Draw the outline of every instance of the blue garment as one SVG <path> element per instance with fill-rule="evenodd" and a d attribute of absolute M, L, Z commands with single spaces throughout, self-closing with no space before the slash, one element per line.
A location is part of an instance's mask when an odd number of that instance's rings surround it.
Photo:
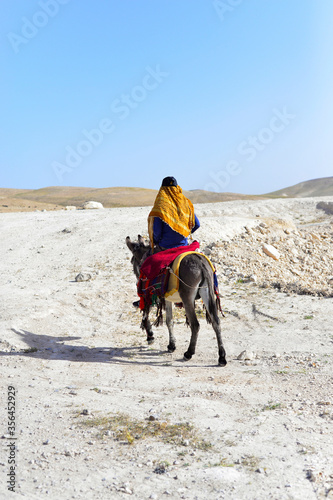
<path fill-rule="evenodd" d="M 157 244 L 166 249 L 182 246 L 188 245 L 188 239 L 179 233 L 175 231 L 167 224 L 158 217 L 155 217 L 153 225 L 154 241 L 155 246 Z M 195 225 L 192 230 L 192 233 L 200 227 L 200 222 L 195 214 Z"/>

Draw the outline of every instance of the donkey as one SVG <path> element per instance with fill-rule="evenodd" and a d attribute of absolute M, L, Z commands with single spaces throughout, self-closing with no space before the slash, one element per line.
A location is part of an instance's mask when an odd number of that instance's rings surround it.
<path fill-rule="evenodd" d="M 179 269 L 179 294 L 185 309 L 186 316 L 191 329 L 191 337 L 188 349 L 184 354 L 184 360 L 190 360 L 195 353 L 195 350 L 200 326 L 195 311 L 195 300 L 201 298 L 205 306 L 207 321 L 211 323 L 216 335 L 218 346 L 218 362 L 219 366 L 225 366 L 227 363 L 225 350 L 223 345 L 217 306 L 214 293 L 214 279 L 213 272 L 206 258 L 199 253 L 194 253 L 183 257 Z M 149 250 L 150 246 L 145 243 L 142 237 L 139 234 L 137 242 L 132 242 L 129 236 L 126 239 L 126 243 L 129 249 L 132 253 L 132 257 L 131 261 L 135 275 L 139 279 L 141 265 L 150 254 Z M 165 300 L 166 322 L 169 333 L 169 339 L 168 352 L 174 352 L 176 348 L 176 342 L 173 331 L 172 302 L 167 299 Z M 143 313 L 142 328 L 146 330 L 148 343 L 152 343 L 154 339 L 153 333 L 149 319 L 149 310 Z"/>

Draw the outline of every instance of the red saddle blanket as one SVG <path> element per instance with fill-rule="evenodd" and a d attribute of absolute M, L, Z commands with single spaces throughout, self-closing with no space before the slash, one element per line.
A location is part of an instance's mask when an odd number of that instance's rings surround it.
<path fill-rule="evenodd" d="M 200 247 L 199 242 L 195 240 L 191 245 L 182 246 L 170 249 L 164 250 L 150 256 L 146 259 L 142 265 L 140 270 L 142 275 L 143 275 L 150 280 L 154 278 L 161 273 L 162 269 L 172 263 L 176 258 L 179 254 L 186 252 L 195 251 Z"/>

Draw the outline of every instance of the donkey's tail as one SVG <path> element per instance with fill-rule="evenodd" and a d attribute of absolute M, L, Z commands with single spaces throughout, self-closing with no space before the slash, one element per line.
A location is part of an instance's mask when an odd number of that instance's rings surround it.
<path fill-rule="evenodd" d="M 219 297 L 215 295 L 214 281 L 214 277 L 213 272 L 209 264 L 204 257 L 202 260 L 203 265 L 202 274 L 202 279 L 199 286 L 199 294 L 203 301 L 204 305 L 206 309 L 206 319 L 208 323 L 216 322 L 219 325 L 218 308 L 219 304 L 217 302 L 219 301 Z"/>

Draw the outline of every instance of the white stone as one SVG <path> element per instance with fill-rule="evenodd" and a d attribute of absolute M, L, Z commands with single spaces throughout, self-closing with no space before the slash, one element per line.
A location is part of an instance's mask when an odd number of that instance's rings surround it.
<path fill-rule="evenodd" d="M 272 245 L 264 244 L 262 247 L 262 248 L 265 253 L 266 254 L 271 257 L 275 260 L 279 260 L 280 256 L 280 254 L 277 249 L 273 246 Z"/>
<path fill-rule="evenodd" d="M 80 273 L 75 277 L 75 281 L 78 282 L 88 281 L 91 280 L 91 274 L 87 273 Z"/>
<path fill-rule="evenodd" d="M 85 202 L 82 206 L 83 209 L 102 209 L 104 208 L 102 204 L 102 203 L 94 201 L 87 201 L 89 202 Z"/>
<path fill-rule="evenodd" d="M 250 351 L 244 350 L 237 356 L 237 360 L 253 360 L 255 358 L 254 353 Z"/>
<path fill-rule="evenodd" d="M 66 206 L 66 208 L 64 209 L 69 210 L 76 210 L 76 206 Z"/>

